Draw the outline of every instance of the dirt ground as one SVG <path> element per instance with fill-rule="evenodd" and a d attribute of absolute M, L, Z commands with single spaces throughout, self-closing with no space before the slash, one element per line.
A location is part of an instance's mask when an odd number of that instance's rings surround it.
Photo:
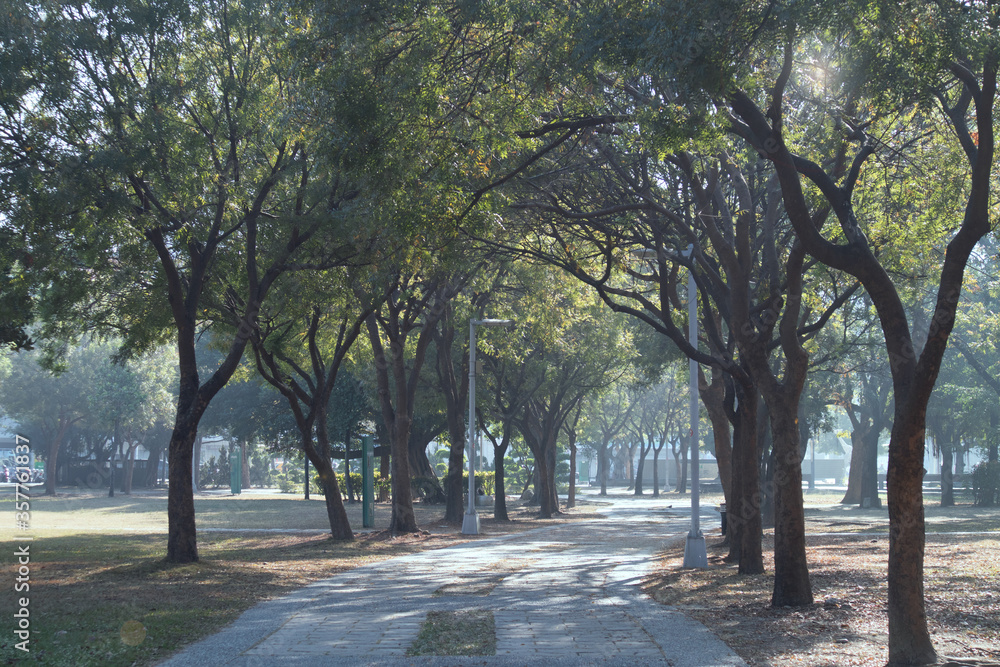
<path fill-rule="evenodd" d="M 838 508 L 826 514 L 814 512 L 807 523 L 807 554 L 815 603 L 805 608 L 771 608 L 770 599 L 773 580 L 773 533 L 765 535 L 765 575 L 737 576 L 736 565 L 722 562 L 729 549 L 723 546 L 717 529 L 708 534 L 709 567 L 704 570 L 683 569 L 683 543 L 664 557 L 645 588 L 659 602 L 677 608 L 706 625 L 754 667 L 877 665 L 884 665 L 887 659 L 886 574 L 888 539 L 878 524 L 861 517 L 856 521 L 844 521 L 844 512 Z M 1000 532 L 988 534 L 970 528 L 997 530 L 993 516 L 977 516 L 959 531 L 928 533 L 925 555 L 925 592 L 929 626 L 942 665 L 1000 665 Z"/>

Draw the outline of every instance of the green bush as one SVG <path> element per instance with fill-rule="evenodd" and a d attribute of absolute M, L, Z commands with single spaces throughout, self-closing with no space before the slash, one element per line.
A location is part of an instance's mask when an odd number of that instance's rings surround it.
<path fill-rule="evenodd" d="M 222 449 L 219 454 L 219 458 L 210 457 L 208 461 L 200 465 L 199 472 L 199 483 L 202 488 L 230 486 L 230 464 L 227 449 Z"/>
<path fill-rule="evenodd" d="M 995 506 L 1000 505 L 1000 462 L 981 462 L 974 467 L 971 478 L 975 505 L 980 506 Z"/>
<path fill-rule="evenodd" d="M 494 471 L 476 471 L 475 475 L 478 488 L 483 488 L 485 495 L 493 495 L 495 488 L 495 480 Z M 462 484 L 463 494 L 468 490 L 468 471 L 464 469 L 462 479 Z M 446 478 L 442 478 L 441 483 L 444 488 Z"/>
<path fill-rule="evenodd" d="M 354 492 L 356 496 L 360 496 L 362 492 L 362 488 L 363 478 L 361 473 L 355 473 L 351 472 L 351 481 Z M 342 497 L 347 500 L 347 490 L 346 479 L 344 473 L 336 472 L 338 488 Z M 318 473 L 312 476 L 311 482 L 310 491 L 323 495 L 325 492 Z M 376 473 L 376 488 L 378 484 L 378 476 Z"/>
<path fill-rule="evenodd" d="M 250 456 L 249 467 L 250 485 L 258 487 L 270 487 L 274 481 L 274 475 L 272 469 L 272 461 L 270 455 L 265 451 L 261 449 L 255 449 Z"/>
<path fill-rule="evenodd" d="M 383 479 L 377 471 L 374 475 L 374 489 L 376 498 L 391 497 L 391 481 L 388 477 Z M 363 477 L 361 473 L 351 472 L 351 479 L 356 498 L 360 498 L 362 494 Z M 324 495 L 324 490 L 317 473 L 311 477 L 310 494 Z M 347 488 L 344 473 L 336 472 L 338 487 L 342 497 L 347 500 Z M 304 491 L 301 472 L 300 471 L 296 488 L 299 493 Z M 290 492 L 294 489 L 291 485 L 287 491 L 282 485 L 280 473 L 277 477 L 282 492 Z"/>
<path fill-rule="evenodd" d="M 283 466 L 282 470 L 274 475 L 274 479 L 282 493 L 303 492 L 304 472 L 302 466 L 297 462 L 292 462 L 286 461 Z"/>

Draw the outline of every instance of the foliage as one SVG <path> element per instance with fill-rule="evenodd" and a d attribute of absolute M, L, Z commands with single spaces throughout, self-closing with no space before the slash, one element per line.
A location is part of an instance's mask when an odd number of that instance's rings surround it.
<path fill-rule="evenodd" d="M 296 492 L 300 493 L 304 492 L 303 474 L 300 469 L 297 474 L 291 470 L 284 478 L 280 472 L 277 476 L 280 490 L 284 493 Z M 388 496 L 391 489 L 391 479 L 383 478 L 379 472 L 374 471 L 374 492 L 376 498 Z M 357 496 L 361 497 L 363 486 L 363 475 L 359 472 L 351 472 L 351 479 L 352 487 Z M 324 495 L 324 490 L 319 475 L 315 474 L 311 477 L 310 488 L 310 494 Z M 346 494 L 346 481 L 345 474 L 341 472 L 335 472 L 341 494 Z"/>
<path fill-rule="evenodd" d="M 971 478 L 975 504 L 979 506 L 995 506 L 1000 505 L 1000 463 L 984 461 L 976 465 L 972 473 Z"/>
<path fill-rule="evenodd" d="M 199 481 L 203 487 L 212 487 L 216 488 L 229 486 L 231 481 L 231 466 L 229 454 L 227 448 L 220 449 L 218 461 L 215 456 L 210 457 L 208 461 L 202 463 L 199 472 Z"/>

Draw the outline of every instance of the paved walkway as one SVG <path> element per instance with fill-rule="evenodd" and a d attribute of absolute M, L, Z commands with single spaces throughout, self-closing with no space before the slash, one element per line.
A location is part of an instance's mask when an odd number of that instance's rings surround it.
<path fill-rule="evenodd" d="M 611 506 L 600 508 L 606 519 L 558 525 L 504 537 L 481 539 L 449 548 L 413 554 L 359 568 L 308 586 L 289 596 L 255 606 L 225 630 L 191 646 L 162 665 L 171 667 L 297 665 L 547 665 L 606 665 L 737 666 L 745 664 L 701 624 L 651 601 L 637 588 L 653 557 L 668 541 L 685 535 L 688 523 L 683 511 L 669 510 L 655 502 L 617 498 Z M 497 641 L 496 657 L 406 657 L 406 651 L 416 637 L 428 611 L 490 610 L 494 613 Z"/>

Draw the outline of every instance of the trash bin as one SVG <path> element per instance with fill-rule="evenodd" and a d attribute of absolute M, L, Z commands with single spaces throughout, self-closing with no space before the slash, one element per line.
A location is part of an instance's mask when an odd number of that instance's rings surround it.
<path fill-rule="evenodd" d="M 724 537 L 727 532 L 727 520 L 726 507 L 725 503 L 719 505 L 719 509 L 721 520 L 721 533 Z"/>

